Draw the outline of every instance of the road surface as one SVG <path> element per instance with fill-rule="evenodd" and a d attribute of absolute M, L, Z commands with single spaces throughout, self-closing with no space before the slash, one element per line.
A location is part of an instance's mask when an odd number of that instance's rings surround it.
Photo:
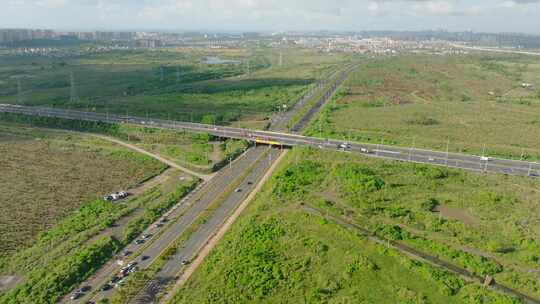
<path fill-rule="evenodd" d="M 109 114 L 40 107 L 29 107 L 13 105 L 0 104 L 0 112 L 4 112 L 89 121 L 113 123 L 129 123 L 149 127 L 182 130 L 203 133 L 208 133 L 219 137 L 240 139 L 286 146 L 309 146 L 322 149 L 340 150 L 346 152 L 357 153 L 372 157 L 376 157 L 401 161 L 428 164 L 484 172 L 489 172 L 540 178 L 540 164 L 535 162 L 494 158 L 487 158 L 480 156 L 393 146 L 362 143 L 350 143 L 346 149 L 341 149 L 337 147 L 345 142 L 339 140 L 327 139 L 285 133 L 237 128 L 222 126 L 191 123 L 157 119 L 152 119 L 130 116 L 122 116 Z"/>
<path fill-rule="evenodd" d="M 230 165 L 224 168 L 209 181 L 202 184 L 188 195 L 177 205 L 161 218 L 167 220 L 163 227 L 157 227 L 153 225 L 146 230 L 143 234 L 148 234 L 153 236 L 143 244 L 137 244 L 134 242 L 125 247 L 122 253 L 128 251 L 134 253 L 127 257 L 123 257 L 122 254 L 114 258 L 80 286 L 91 286 L 93 290 L 92 296 L 89 294 L 75 301 L 63 301 L 70 303 L 83 303 L 91 298 L 97 300 L 108 297 L 112 294 L 112 290 L 104 291 L 99 291 L 100 288 L 112 279 L 120 270 L 121 266 L 116 263 L 121 260 L 126 264 L 133 261 L 137 261 L 140 268 L 146 268 L 173 242 L 194 222 L 203 211 L 207 209 L 214 200 L 229 186 L 230 182 L 236 178 L 257 162 L 267 147 L 260 146 L 259 148 L 249 150 Z M 140 261 L 143 256 L 151 257 L 144 261 Z"/>
<path fill-rule="evenodd" d="M 183 265 L 182 261 L 192 261 L 196 255 L 210 237 L 217 231 L 240 204 L 251 192 L 265 174 L 269 167 L 273 164 L 273 160 L 278 158 L 280 153 L 280 149 L 270 149 L 255 165 L 249 174 L 241 180 L 237 189 L 242 190 L 238 192 L 233 191 L 218 207 L 207 221 L 188 238 L 171 258 L 167 262 L 141 293 L 131 302 L 138 303 L 154 303 L 156 299 L 156 295 L 170 284 L 174 284 L 177 278 L 187 265 Z M 256 148 L 257 151 L 267 151 L 268 147 L 260 147 Z"/>

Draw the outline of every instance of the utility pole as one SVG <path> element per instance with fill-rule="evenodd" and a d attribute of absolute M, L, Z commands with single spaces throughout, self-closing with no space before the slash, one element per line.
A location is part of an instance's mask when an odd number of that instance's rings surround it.
<path fill-rule="evenodd" d="M 79 99 L 77 95 L 76 88 L 76 86 L 73 72 L 71 72 L 70 75 L 70 102 L 77 102 Z"/>
<path fill-rule="evenodd" d="M 448 168 L 449 152 L 449 147 L 450 139 L 448 139 L 447 142 L 446 157 L 445 164 Z"/>
<path fill-rule="evenodd" d="M 176 82 L 179 83 L 180 81 L 180 68 L 181 67 L 177 66 L 176 71 Z"/>
<path fill-rule="evenodd" d="M 249 77 L 251 73 L 250 61 L 248 58 L 247 65 L 247 73 L 248 77 Z"/>
<path fill-rule="evenodd" d="M 415 142 L 416 136 L 413 136 L 413 139 L 412 146 L 409 152 L 409 161 L 412 161 L 412 153 L 415 147 Z"/>
<path fill-rule="evenodd" d="M 17 78 L 17 103 L 20 104 L 21 104 L 23 100 L 22 95 L 22 90 L 21 79 L 19 78 Z"/>

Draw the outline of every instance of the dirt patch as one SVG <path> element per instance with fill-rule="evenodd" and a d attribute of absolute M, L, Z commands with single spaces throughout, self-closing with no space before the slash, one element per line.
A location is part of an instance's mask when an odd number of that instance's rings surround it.
<path fill-rule="evenodd" d="M 451 207 L 444 205 L 440 205 L 436 207 L 435 206 L 434 212 L 437 212 L 441 214 L 444 218 L 456 220 L 468 225 L 473 225 L 478 224 L 478 220 L 471 215 L 470 214 L 470 213 L 463 209 Z"/>
<path fill-rule="evenodd" d="M 0 276 L 0 291 L 4 291 L 9 289 L 15 286 L 22 278 L 17 276 Z"/>

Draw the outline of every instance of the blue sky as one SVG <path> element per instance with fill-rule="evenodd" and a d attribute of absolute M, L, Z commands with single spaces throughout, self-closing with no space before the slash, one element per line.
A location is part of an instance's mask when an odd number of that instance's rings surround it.
<path fill-rule="evenodd" d="M 82 30 L 101 29 L 113 30 L 148 29 L 179 30 L 260 30 L 270 31 L 291 30 L 412 30 L 431 29 L 466 30 L 496 32 L 520 32 L 540 34 L 540 0 L 364 0 L 0 0 L 0 28 L 44 28 Z"/>

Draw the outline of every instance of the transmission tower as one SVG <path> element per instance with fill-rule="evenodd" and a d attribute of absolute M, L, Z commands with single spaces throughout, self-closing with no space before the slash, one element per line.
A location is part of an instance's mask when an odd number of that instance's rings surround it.
<path fill-rule="evenodd" d="M 77 95 L 76 86 L 73 72 L 71 72 L 70 75 L 70 102 L 75 102 L 79 101 L 79 99 Z"/>

